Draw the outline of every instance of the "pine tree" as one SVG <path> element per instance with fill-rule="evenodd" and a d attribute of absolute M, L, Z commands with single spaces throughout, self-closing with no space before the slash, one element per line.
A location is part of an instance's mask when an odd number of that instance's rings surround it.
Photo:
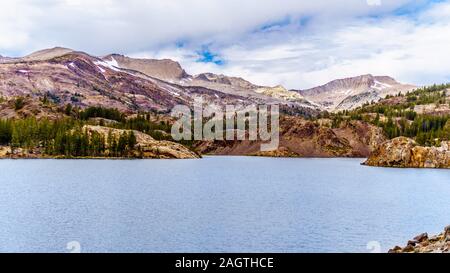
<path fill-rule="evenodd" d="M 129 149 L 133 149 L 137 143 L 137 140 L 134 132 L 132 131 L 130 131 L 128 135 L 128 145 Z"/>
<path fill-rule="evenodd" d="M 126 133 L 122 133 L 119 138 L 118 145 L 117 150 L 118 148 L 118 153 L 122 156 L 124 156 L 127 150 L 127 146 L 128 138 Z"/>
<path fill-rule="evenodd" d="M 15 149 L 20 147 L 21 146 L 19 132 L 16 127 L 13 127 L 11 141 L 11 149 L 14 154 Z"/>
<path fill-rule="evenodd" d="M 73 108 L 71 104 L 70 103 L 66 105 L 65 110 L 65 114 L 69 116 L 73 113 L 72 112 Z"/>

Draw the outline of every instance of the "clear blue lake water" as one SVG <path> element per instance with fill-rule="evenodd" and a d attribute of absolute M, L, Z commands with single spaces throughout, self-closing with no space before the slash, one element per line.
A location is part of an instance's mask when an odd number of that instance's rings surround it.
<path fill-rule="evenodd" d="M 0 252 L 68 252 L 67 243 L 77 241 L 83 252 L 219 252 L 368 252 L 367 243 L 377 240 L 383 252 L 398 244 L 403 245 L 414 236 L 423 232 L 440 233 L 450 222 L 450 170 L 376 168 L 361 166 L 362 159 L 293 159 L 242 157 L 207 157 L 200 160 L 0 160 Z"/>

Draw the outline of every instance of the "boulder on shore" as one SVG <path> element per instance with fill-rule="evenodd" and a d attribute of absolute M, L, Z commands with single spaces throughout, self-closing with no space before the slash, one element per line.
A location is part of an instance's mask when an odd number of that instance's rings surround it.
<path fill-rule="evenodd" d="M 414 240 L 408 241 L 407 246 L 403 247 L 397 246 L 388 251 L 391 253 L 450 253 L 450 226 L 447 226 L 444 231 L 444 232 L 436 236 L 428 237 L 428 233 L 424 233 L 415 237 Z"/>
<path fill-rule="evenodd" d="M 364 164 L 369 166 L 386 167 L 411 168 L 450 168 L 450 141 L 444 141 L 441 143 L 441 147 L 427 147 L 419 146 L 414 140 L 404 137 L 398 137 L 382 144 L 373 152 Z"/>

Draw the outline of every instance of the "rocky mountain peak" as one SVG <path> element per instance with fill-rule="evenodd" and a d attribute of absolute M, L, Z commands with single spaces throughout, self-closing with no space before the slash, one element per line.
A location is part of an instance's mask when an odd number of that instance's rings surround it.
<path fill-rule="evenodd" d="M 368 75 L 364 75 L 353 77 L 352 77 L 341 79 L 334 80 L 324 85 L 310 89 L 306 90 L 303 90 L 302 93 L 306 94 L 311 93 L 315 93 L 328 92 L 335 89 L 340 88 L 354 88 L 367 87 L 372 86 L 375 80 L 374 77 L 370 74 L 366 74 Z"/>
<path fill-rule="evenodd" d="M 51 48 L 37 51 L 30 54 L 20 59 L 23 61 L 43 61 L 62 56 L 69 53 L 74 52 L 74 50 L 68 48 L 60 47 L 53 47 L 55 48 Z"/>
<path fill-rule="evenodd" d="M 319 104 L 329 110 L 339 110 L 352 109 L 370 101 L 376 101 L 388 95 L 398 94 L 400 92 L 404 92 L 409 91 L 415 88 L 415 86 L 402 84 L 398 82 L 393 78 L 388 76 L 374 76 L 371 74 L 367 74 L 354 77 L 334 80 L 324 85 L 304 90 L 297 91 L 309 100 Z"/>
<path fill-rule="evenodd" d="M 282 85 L 277 85 L 272 88 L 275 89 L 283 91 L 290 91 L 288 90 Z"/>
<path fill-rule="evenodd" d="M 123 55 L 117 54 L 112 54 L 101 58 L 105 61 L 114 62 L 118 67 L 137 71 L 152 77 L 171 82 L 177 82 L 184 78 L 189 77 L 189 76 L 181 66 L 178 62 L 168 59 L 147 59 L 131 58 Z"/>
<path fill-rule="evenodd" d="M 271 97 L 288 101 L 305 101 L 305 98 L 300 94 L 296 92 L 287 90 L 284 86 L 280 85 L 278 85 L 274 87 L 262 87 L 255 90 L 255 92 L 266 95 Z"/>
<path fill-rule="evenodd" d="M 220 74 L 220 75 L 212 73 L 203 73 L 195 76 L 194 75 L 194 80 L 200 81 L 204 81 L 212 83 L 221 84 L 248 89 L 251 89 L 259 87 L 242 78 L 238 77 L 233 77 L 227 76 Z"/>
<path fill-rule="evenodd" d="M 10 58 L 2 56 L 1 54 L 0 57 L 0 63 L 2 63 L 9 60 Z"/>

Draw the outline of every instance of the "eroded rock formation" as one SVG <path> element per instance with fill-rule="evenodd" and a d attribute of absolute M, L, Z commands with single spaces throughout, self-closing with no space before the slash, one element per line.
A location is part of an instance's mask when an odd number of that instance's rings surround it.
<path fill-rule="evenodd" d="M 364 164 L 369 166 L 388 167 L 411 168 L 450 168 L 450 141 L 442 142 L 441 147 L 423 147 L 418 145 L 414 140 L 404 137 L 399 137 L 384 143 L 377 149 L 375 150 Z"/>

